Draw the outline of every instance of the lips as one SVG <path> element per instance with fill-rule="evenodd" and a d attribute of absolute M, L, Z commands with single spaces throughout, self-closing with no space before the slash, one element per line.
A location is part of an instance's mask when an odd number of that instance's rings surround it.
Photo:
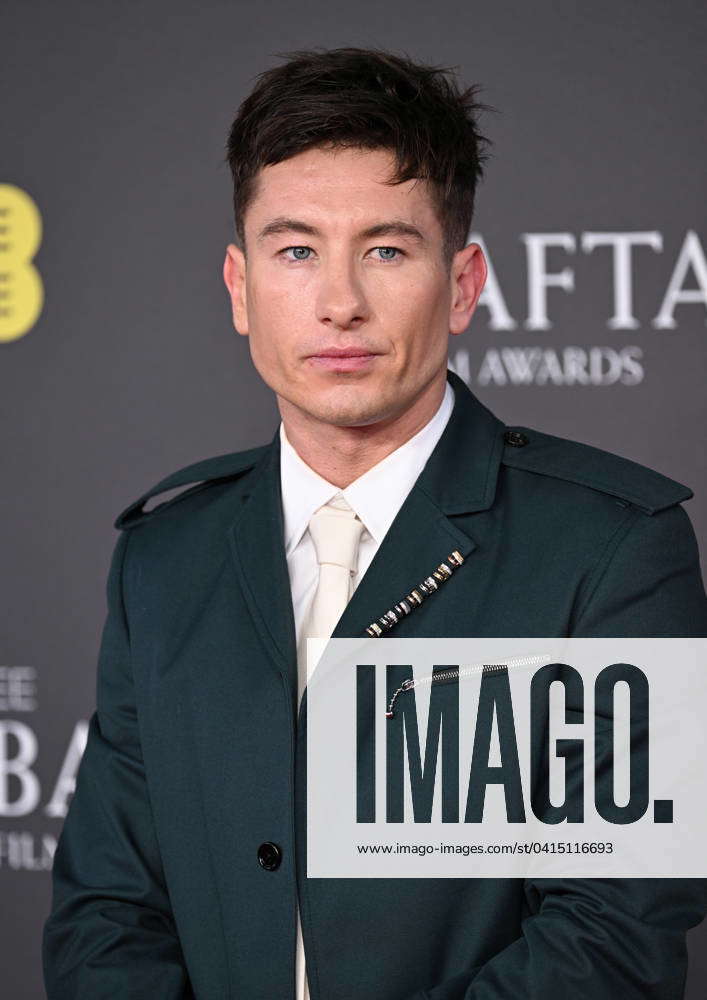
<path fill-rule="evenodd" d="M 348 347 L 333 347 L 320 351 L 310 357 L 319 358 L 333 358 L 356 357 L 362 357 L 373 356 L 374 352 L 364 348 Z"/>
<path fill-rule="evenodd" d="M 308 358 L 309 363 L 314 367 L 322 370 L 341 372 L 349 372 L 364 369 L 372 364 L 379 355 L 362 348 L 347 347 L 328 348 Z"/>

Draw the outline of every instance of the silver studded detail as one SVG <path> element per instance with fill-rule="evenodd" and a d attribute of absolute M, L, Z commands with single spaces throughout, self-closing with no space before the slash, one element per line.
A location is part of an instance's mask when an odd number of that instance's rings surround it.
<path fill-rule="evenodd" d="M 439 589 L 440 585 L 452 576 L 453 570 L 462 565 L 464 557 L 455 549 L 435 570 L 382 616 L 368 626 L 366 630 L 368 635 L 375 638 L 382 636 L 383 632 L 390 629 Z"/>

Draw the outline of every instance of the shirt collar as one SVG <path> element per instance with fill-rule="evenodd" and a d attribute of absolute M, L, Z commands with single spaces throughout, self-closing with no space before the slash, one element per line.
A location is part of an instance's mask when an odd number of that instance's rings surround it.
<path fill-rule="evenodd" d="M 340 492 L 363 523 L 375 542 L 379 546 L 442 434 L 454 407 L 454 391 L 447 380 L 443 399 L 434 416 L 411 438 L 342 490 L 322 477 L 303 461 L 288 440 L 282 421 L 279 428 L 280 440 L 280 468 L 286 556 L 290 555 L 301 539 L 313 514 Z"/>

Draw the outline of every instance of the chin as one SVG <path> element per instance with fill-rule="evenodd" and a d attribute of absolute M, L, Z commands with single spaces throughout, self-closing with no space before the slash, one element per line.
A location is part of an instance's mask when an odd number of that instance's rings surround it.
<path fill-rule="evenodd" d="M 293 405 L 316 420 L 335 426 L 363 426 L 375 423 L 391 415 L 396 409 L 397 395 L 383 379 L 366 380 L 360 379 L 342 380 L 326 385 L 316 384 L 314 380 L 297 385 L 297 392 L 282 392 L 283 396 Z"/>
<path fill-rule="evenodd" d="M 389 408 L 381 406 L 381 399 L 362 401 L 357 404 L 349 402 L 322 408 L 318 418 L 327 423 L 338 426 L 364 426 L 376 423 L 389 415 Z"/>

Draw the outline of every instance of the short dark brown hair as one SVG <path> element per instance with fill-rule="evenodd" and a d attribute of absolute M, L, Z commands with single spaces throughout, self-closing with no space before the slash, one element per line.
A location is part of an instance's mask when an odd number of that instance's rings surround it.
<path fill-rule="evenodd" d="M 226 158 L 233 176 L 233 203 L 237 241 L 245 254 L 244 213 L 256 194 L 256 180 L 259 170 L 314 147 L 337 148 L 389 149 L 395 156 L 395 169 L 388 183 L 395 184 L 416 178 L 427 179 L 444 236 L 443 255 L 448 269 L 455 252 L 465 246 L 473 215 L 477 181 L 481 178 L 489 140 L 479 132 L 478 119 L 480 111 L 495 110 L 477 102 L 479 84 L 460 91 L 450 68 L 425 65 L 383 50 L 346 47 L 334 49 L 316 49 L 277 53 L 288 62 L 260 73 L 253 91 L 242 102 L 228 136 Z"/>

